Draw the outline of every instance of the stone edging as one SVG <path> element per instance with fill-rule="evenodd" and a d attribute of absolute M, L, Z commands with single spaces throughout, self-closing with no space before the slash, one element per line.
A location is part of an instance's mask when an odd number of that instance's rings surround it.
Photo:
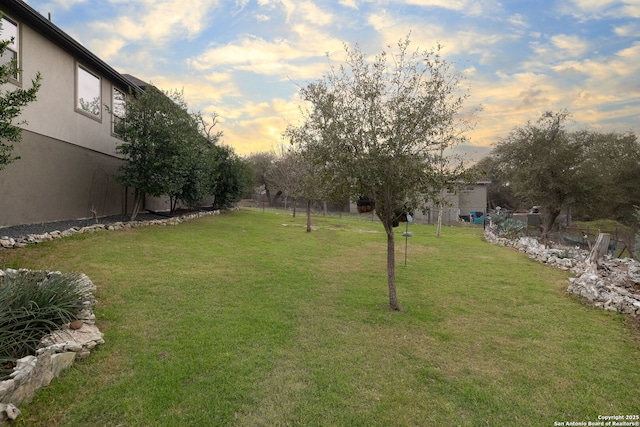
<path fill-rule="evenodd" d="M 29 355 L 17 360 L 10 379 L 0 382 L 0 426 L 4 425 L 19 416 L 21 411 L 15 406 L 30 401 L 38 389 L 46 386 L 64 370 L 71 366 L 76 359 L 82 359 L 88 357 L 91 350 L 100 344 L 104 343 L 103 335 L 95 324 L 95 316 L 93 311 L 96 301 L 94 295 L 96 287 L 86 275 L 79 275 L 79 285 L 86 296 L 87 300 L 83 302 L 84 307 L 78 316 L 78 321 L 68 324 L 46 336 L 42 339 L 35 355 Z M 0 277 L 7 275 L 11 277 L 30 272 L 25 269 L 16 270 L 8 269 L 4 271 L 0 270 Z M 63 274 L 59 272 L 45 272 L 47 277 Z"/>
<path fill-rule="evenodd" d="M 556 248 L 549 248 L 530 237 L 522 237 L 514 240 L 502 238 L 496 235 L 492 227 L 488 227 L 485 231 L 485 239 L 491 243 L 516 249 L 521 252 L 526 253 L 532 259 L 570 272 L 576 276 L 569 279 L 568 293 L 581 297 L 596 307 L 634 316 L 640 320 L 640 262 L 628 258 L 624 259 L 614 258 L 607 255 L 594 272 L 594 267 L 586 262 L 588 251 L 568 247 Z"/>
<path fill-rule="evenodd" d="M 164 219 L 141 221 L 119 222 L 108 224 L 96 224 L 80 228 L 75 227 L 62 231 L 53 231 L 42 234 L 30 234 L 16 238 L 12 238 L 5 236 L 0 238 L 0 248 L 8 249 L 21 248 L 31 244 L 35 244 L 60 238 L 67 237 L 78 234 L 94 233 L 98 231 L 109 230 L 116 230 L 130 228 L 136 228 L 157 225 L 167 226 L 168 225 L 176 225 L 188 220 L 199 218 L 204 216 L 220 214 L 219 210 L 213 211 L 202 211 L 195 213 Z"/>
<path fill-rule="evenodd" d="M 85 308 L 78 317 L 82 324 L 66 325 L 43 339 L 35 357 L 31 355 L 18 360 L 9 380 L 0 382 L 0 427 L 9 423 L 21 414 L 16 406 L 32 399 L 38 389 L 46 386 L 65 369 L 71 366 L 76 359 L 87 358 L 94 347 L 104 343 L 103 335 L 95 324 L 93 308 L 97 302 L 94 297 L 95 286 L 87 276 L 83 274 L 79 277 L 90 298 L 84 303 Z M 16 238 L 0 237 L 0 249 L 22 248 L 26 246 L 78 234 L 91 233 L 104 230 L 115 230 L 159 225 L 163 226 L 180 224 L 185 221 L 211 215 L 221 214 L 219 210 L 205 211 L 159 220 L 120 222 L 108 224 L 97 224 L 80 228 L 74 227 L 64 231 L 54 231 L 38 235 L 32 234 Z M 6 271 L 0 270 L 0 276 L 20 274 L 29 271 L 25 269 L 17 270 L 7 269 Z M 58 272 L 51 273 L 46 274 L 62 274 Z"/>

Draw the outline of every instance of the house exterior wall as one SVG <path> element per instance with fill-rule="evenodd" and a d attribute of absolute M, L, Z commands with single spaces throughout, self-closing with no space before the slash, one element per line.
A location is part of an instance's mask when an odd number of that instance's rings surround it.
<path fill-rule="evenodd" d="M 487 186 L 478 184 L 477 185 L 467 186 L 460 190 L 459 197 L 459 206 L 461 215 L 469 215 L 469 213 L 473 211 L 486 212 L 487 202 Z"/>
<path fill-rule="evenodd" d="M 18 25 L 19 45 L 19 66 L 22 72 L 17 82 L 13 81 L 1 86 L 1 90 L 13 90 L 18 87 L 27 88 L 38 71 L 43 77 L 36 101 L 25 107 L 18 120 L 28 122 L 23 126 L 22 141 L 14 146 L 14 153 L 22 158 L 0 170 L 0 227 L 31 223 L 85 218 L 126 213 L 132 205 L 127 196 L 128 190 L 116 182 L 115 175 L 122 160 L 115 151 L 121 141 L 112 134 L 111 116 L 104 108 L 105 104 L 111 107 L 113 87 L 128 94 L 127 80 L 20 1 L 9 0 L 0 5 L 0 12 Z M 76 111 L 76 75 L 79 64 L 100 78 L 101 114 L 99 118 Z"/>
<path fill-rule="evenodd" d="M 42 75 L 41 87 L 37 94 L 37 101 L 25 107 L 20 118 L 27 121 L 28 125 L 23 127 L 35 133 L 84 147 L 109 155 L 116 156 L 115 147 L 121 142 L 111 134 L 111 116 L 102 108 L 101 116 L 98 120 L 76 111 L 76 66 L 81 65 L 91 69 L 91 65 L 78 60 L 26 25 L 21 25 L 21 51 L 22 85 L 27 88 L 31 80 L 39 70 Z M 93 71 L 101 78 L 101 104 L 111 106 L 112 83 L 97 72 Z M 6 87 L 11 90 L 11 82 Z M 127 89 L 119 87 L 126 93 Z"/>
<path fill-rule="evenodd" d="M 28 131 L 23 131 L 23 141 L 14 149 L 14 153 L 20 155 L 21 159 L 8 165 L 0 174 L 0 226 L 7 226 L 91 217 L 93 210 L 100 216 L 121 214 L 127 205 L 125 189 L 115 181 L 114 175 L 120 163 L 119 159 L 101 154 L 95 151 Z"/>

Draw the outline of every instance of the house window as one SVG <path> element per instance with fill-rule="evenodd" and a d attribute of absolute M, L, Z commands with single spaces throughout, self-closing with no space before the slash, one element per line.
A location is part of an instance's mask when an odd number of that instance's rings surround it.
<path fill-rule="evenodd" d="M 5 41 L 11 40 L 11 42 L 7 47 L 0 57 L 0 66 L 5 66 L 9 64 L 13 61 L 14 71 L 13 78 L 17 80 L 18 78 L 18 69 L 19 35 L 17 23 L 3 16 L 0 21 L 1 26 L 0 31 L 0 40 Z"/>
<path fill-rule="evenodd" d="M 101 117 L 101 82 L 100 78 L 79 64 L 76 71 L 76 110 L 89 116 L 98 119 Z"/>
<path fill-rule="evenodd" d="M 112 95 L 112 132 L 116 135 L 120 135 L 123 133 L 121 131 L 124 124 L 126 101 L 125 93 L 122 91 L 114 87 Z"/>

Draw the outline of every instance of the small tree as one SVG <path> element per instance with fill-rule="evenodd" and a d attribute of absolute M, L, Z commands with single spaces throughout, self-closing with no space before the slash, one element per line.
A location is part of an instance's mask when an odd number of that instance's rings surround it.
<path fill-rule="evenodd" d="M 429 186 L 436 171 L 432 162 L 434 152 L 438 152 L 442 141 L 440 132 L 449 132 L 455 128 L 456 117 L 466 95 L 458 95 L 460 77 L 441 56 L 440 46 L 428 51 L 409 51 L 410 41 L 409 37 L 399 42 L 396 49 L 382 52 L 370 63 L 356 45 L 353 50 L 345 47 L 347 57 L 346 66 L 331 69 L 324 78 L 301 89 L 301 97 L 310 105 L 300 132 L 303 136 L 299 139 L 308 155 L 324 177 L 342 183 L 338 187 L 348 187 L 352 201 L 363 195 L 374 201 L 377 215 L 385 230 L 387 238 L 387 279 L 390 309 L 399 310 L 396 292 L 394 226 L 409 210 L 425 206 L 428 199 Z"/>
<path fill-rule="evenodd" d="M 273 153 L 265 152 L 251 153 L 246 159 L 252 173 L 252 187 L 257 188 L 262 187 L 267 198 L 269 205 L 272 203 L 272 190 L 269 183 L 268 176 L 268 172 L 276 158 Z"/>
<path fill-rule="evenodd" d="M 311 208 L 313 201 L 322 200 L 324 204 L 328 201 L 339 205 L 349 198 L 349 187 L 343 180 L 343 176 L 337 173 L 316 157 L 317 153 L 305 143 L 306 136 L 304 127 L 288 126 L 282 136 L 289 141 L 292 147 L 290 153 L 294 161 L 289 164 L 296 170 L 292 175 L 295 186 L 292 193 L 295 200 L 305 200 L 307 222 L 306 231 L 311 232 Z"/>
<path fill-rule="evenodd" d="M 24 107 L 36 100 L 36 95 L 41 85 L 41 75 L 39 71 L 31 82 L 31 86 L 27 89 L 17 88 L 13 90 L 5 90 L 0 93 L 0 171 L 7 165 L 20 158 L 12 154 L 14 144 L 21 142 L 22 129 L 18 126 L 27 124 L 25 120 L 18 123 L 13 122 L 21 113 Z M 0 86 L 4 85 L 17 76 L 22 71 L 18 69 L 16 61 L 13 58 L 9 61 L 5 61 L 4 57 L 13 42 L 13 38 L 6 40 L 0 40 L 0 75 Z M 2 23 L 2 14 L 0 14 L 0 30 Z"/>
<path fill-rule="evenodd" d="M 300 156 L 296 153 L 292 151 L 288 151 L 283 148 L 281 153 L 275 155 L 273 161 L 266 174 L 267 183 L 269 188 L 277 190 L 282 193 L 285 199 L 285 210 L 286 204 L 289 198 L 293 198 L 294 204 L 293 216 L 295 217 L 295 202 L 299 193 L 299 188 L 301 184 L 300 165 Z"/>

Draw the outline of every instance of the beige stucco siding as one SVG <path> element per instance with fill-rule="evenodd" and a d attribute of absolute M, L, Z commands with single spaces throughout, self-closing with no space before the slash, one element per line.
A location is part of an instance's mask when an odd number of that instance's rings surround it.
<path fill-rule="evenodd" d="M 470 212 L 475 211 L 484 212 L 486 211 L 487 197 L 487 185 L 474 185 L 466 188 L 460 191 L 459 198 L 459 206 L 461 215 L 469 215 Z"/>
<path fill-rule="evenodd" d="M 98 216 L 122 214 L 125 209 L 124 188 L 116 182 L 115 175 L 121 160 L 78 146 L 25 131 L 23 135 L 23 141 L 15 148 L 14 153 L 20 155 L 21 159 L 7 166 L 0 174 L 0 227 L 29 223 L 36 223 L 78 218 L 87 218 L 92 216 L 91 210 L 95 209 Z"/>
<path fill-rule="evenodd" d="M 75 85 L 77 63 L 92 69 L 89 65 L 76 61 L 74 57 L 26 25 L 20 25 L 20 45 L 21 49 L 22 86 L 26 88 L 39 70 L 42 76 L 42 85 L 37 95 L 37 101 L 27 106 L 19 118 L 28 122 L 25 129 L 59 140 L 64 141 L 110 155 L 116 155 L 116 147 L 120 140 L 111 135 L 111 118 L 104 109 L 104 105 L 111 105 L 112 83 L 93 70 L 101 79 L 101 98 L 102 112 L 101 119 L 97 120 L 77 112 L 75 108 L 76 98 Z M 16 86 L 9 82 L 1 88 L 11 90 Z"/>

